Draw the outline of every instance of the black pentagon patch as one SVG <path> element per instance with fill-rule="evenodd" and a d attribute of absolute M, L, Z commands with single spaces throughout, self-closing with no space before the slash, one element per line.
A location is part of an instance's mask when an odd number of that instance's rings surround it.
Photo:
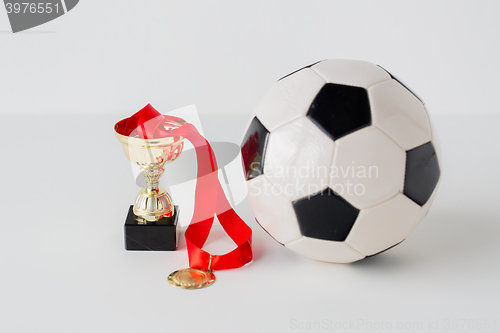
<path fill-rule="evenodd" d="M 425 144 L 406 152 L 406 169 L 404 189 L 404 194 L 418 204 L 422 206 L 428 201 L 438 182 L 440 175 L 440 169 L 435 149 L 431 141 Z"/>
<path fill-rule="evenodd" d="M 390 75 L 392 79 L 393 79 L 403 86 L 405 88 L 417 98 L 421 103 L 425 105 L 425 103 L 417 94 L 401 81 L 396 77 L 384 68 L 381 66 L 379 65 L 377 66 L 381 68 Z"/>
<path fill-rule="evenodd" d="M 303 67 L 288 74 L 282 77 L 277 81 L 279 81 L 298 72 L 301 70 L 306 69 L 304 68 L 309 68 L 324 60 L 320 60 L 322 61 L 318 61 L 307 66 Z"/>
<path fill-rule="evenodd" d="M 293 206 L 299 225 L 302 235 L 313 238 L 334 241 L 344 241 L 348 235 L 360 211 L 350 204 L 341 197 L 336 194 L 329 188 L 328 188 L 310 197 L 306 197 L 293 202 Z"/>
<path fill-rule="evenodd" d="M 365 88 L 328 83 L 326 83 L 317 95 L 311 105 L 307 114 L 308 117 L 322 130 L 334 140 L 371 124 L 371 115 L 368 94 Z"/>
<path fill-rule="evenodd" d="M 243 162 L 243 166 L 246 179 L 249 180 L 263 174 L 263 167 L 266 148 L 269 135 L 269 131 L 265 128 L 258 118 L 254 117 L 243 139 L 241 146 L 241 151 Z"/>

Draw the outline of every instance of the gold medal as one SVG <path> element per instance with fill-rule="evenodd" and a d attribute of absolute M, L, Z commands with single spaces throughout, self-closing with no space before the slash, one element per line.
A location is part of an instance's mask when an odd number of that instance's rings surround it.
<path fill-rule="evenodd" d="M 184 269 L 178 270 L 170 274 L 168 278 L 168 282 L 174 286 L 179 288 L 186 289 L 199 289 L 204 288 L 211 285 L 215 280 L 215 276 L 210 269 L 200 269 L 188 268 Z"/>
<path fill-rule="evenodd" d="M 174 286 L 183 289 L 199 289 L 204 288 L 211 285 L 215 280 L 215 276 L 212 272 L 211 267 L 212 260 L 212 256 L 210 256 L 210 260 L 209 262 L 208 269 L 204 269 L 188 268 L 175 271 L 169 275 L 168 280 L 169 283 Z"/>

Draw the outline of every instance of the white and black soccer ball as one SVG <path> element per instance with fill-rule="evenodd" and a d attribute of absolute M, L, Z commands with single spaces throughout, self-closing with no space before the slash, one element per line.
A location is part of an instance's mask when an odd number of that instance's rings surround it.
<path fill-rule="evenodd" d="M 403 241 L 426 215 L 434 198 L 440 178 L 440 152 L 436 134 L 423 101 L 391 74 L 381 67 L 368 62 L 352 60 L 325 60 L 299 70 L 284 77 L 272 86 L 257 108 L 246 131 L 241 147 L 244 170 L 248 188 L 248 198 L 257 221 L 274 239 L 296 253 L 317 260 L 340 263 L 349 263 L 380 253 Z"/>

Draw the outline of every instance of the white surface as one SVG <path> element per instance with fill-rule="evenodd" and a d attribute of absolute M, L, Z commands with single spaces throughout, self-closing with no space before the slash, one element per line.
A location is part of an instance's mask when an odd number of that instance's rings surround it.
<path fill-rule="evenodd" d="M 444 156 L 443 181 L 433 206 L 426 218 L 403 243 L 381 255 L 352 264 L 331 264 L 313 261 L 296 255 L 273 240 L 254 222 L 247 204 L 238 206 L 238 211 L 254 230 L 255 261 L 245 268 L 216 272 L 217 282 L 206 290 L 188 291 L 173 289 L 166 280 L 169 273 L 188 264 L 183 242 L 177 252 L 128 252 L 123 249 L 123 225 L 128 205 L 132 202 L 138 189 L 126 158 L 112 131 L 116 117 L 95 116 L 79 117 L 2 117 L 2 190 L 0 194 L 3 209 L 0 227 L 0 328 L 1 332 L 193 332 L 202 329 L 206 332 L 300 332 L 299 325 L 319 322 L 323 324 L 344 325 L 354 322 L 358 331 L 370 331 L 363 326 L 385 323 L 420 326 L 424 329 L 403 329 L 391 331 L 420 332 L 437 322 L 442 332 L 452 319 L 465 326 L 450 332 L 497 332 L 500 324 L 497 319 L 496 329 L 473 329 L 489 321 L 490 326 L 499 314 L 500 276 L 498 235 L 500 231 L 497 191 L 500 186 L 498 167 L 499 117 L 434 117 L 435 123 L 440 134 Z M 201 116 L 205 134 L 213 141 L 238 141 L 247 119 L 234 117 L 209 118 Z"/>
<path fill-rule="evenodd" d="M 498 40 L 500 2 L 495 0 L 406 0 L 314 0 L 264 0 L 242 1 L 227 0 L 213 1 L 199 0 L 179 1 L 81 0 L 77 6 L 66 15 L 26 32 L 12 35 L 5 10 L 0 7 L 0 114 L 75 114 L 132 113 L 148 101 L 162 110 L 170 110 L 194 103 L 204 112 L 249 115 L 269 88 L 279 78 L 293 71 L 322 59 L 359 59 L 379 64 L 404 81 L 431 105 L 435 114 L 500 113 L 497 100 L 500 83 L 495 74 L 500 72 L 500 44 Z"/>

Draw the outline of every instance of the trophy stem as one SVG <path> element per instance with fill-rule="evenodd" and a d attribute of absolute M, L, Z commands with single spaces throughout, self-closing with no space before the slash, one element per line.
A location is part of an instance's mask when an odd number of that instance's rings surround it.
<path fill-rule="evenodd" d="M 164 167 L 162 166 L 158 166 L 158 167 L 151 169 L 146 168 L 142 168 L 142 173 L 145 179 L 146 184 L 146 188 L 150 191 L 157 191 L 159 187 L 160 179 L 162 176 L 164 172 Z"/>
<path fill-rule="evenodd" d="M 164 217 L 171 217 L 173 213 L 173 208 L 172 199 L 165 189 L 159 188 L 160 179 L 164 172 L 164 167 L 161 165 L 151 169 L 143 168 L 142 172 L 145 178 L 146 184 L 146 188 L 141 189 L 136 199 L 133 209 L 133 211 L 140 221 L 146 223 L 155 222 Z"/>
<path fill-rule="evenodd" d="M 156 182 L 152 183 L 146 183 L 147 186 L 146 187 L 148 193 L 157 192 L 159 191 L 159 182 Z"/>

